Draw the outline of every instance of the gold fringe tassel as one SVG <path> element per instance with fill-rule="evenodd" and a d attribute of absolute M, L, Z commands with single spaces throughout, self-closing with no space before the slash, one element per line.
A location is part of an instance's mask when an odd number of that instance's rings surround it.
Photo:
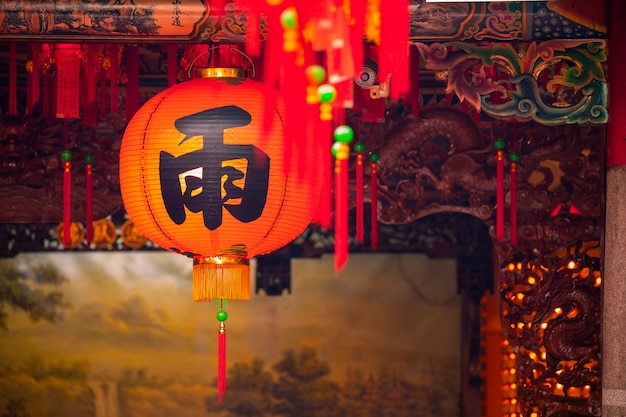
<path fill-rule="evenodd" d="M 195 302 L 199 302 L 212 301 L 216 299 L 241 300 L 245 301 L 250 299 L 250 271 L 248 258 L 221 256 L 219 257 L 198 257 L 194 258 L 193 272 L 193 296 Z"/>

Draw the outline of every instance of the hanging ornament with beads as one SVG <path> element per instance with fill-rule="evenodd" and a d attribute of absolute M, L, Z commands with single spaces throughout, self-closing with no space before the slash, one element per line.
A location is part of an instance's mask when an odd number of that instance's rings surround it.
<path fill-rule="evenodd" d="M 498 242 L 504 241 L 504 150 L 506 146 L 506 141 L 503 139 L 496 139 L 494 142 L 494 147 L 496 151 L 496 226 L 496 237 Z"/>
<path fill-rule="evenodd" d="M 377 164 L 380 157 L 378 152 L 373 151 L 369 153 L 370 165 L 370 174 L 371 210 L 371 214 L 370 218 L 371 222 L 370 229 L 371 227 L 370 236 L 370 245 L 375 253 L 378 249 L 378 245 L 379 241 L 378 236 L 378 194 L 377 187 L 378 183 L 377 176 Z"/>
<path fill-rule="evenodd" d="M 228 313 L 224 310 L 228 305 L 228 300 L 221 298 L 215 301 L 218 309 L 216 317 L 219 322 L 218 341 L 217 369 L 218 377 L 218 401 L 221 405 L 223 396 L 226 391 L 226 333 L 225 322 L 228 317 Z"/>
<path fill-rule="evenodd" d="M 332 153 L 335 158 L 335 165 L 334 169 L 335 177 L 335 202 L 334 213 L 335 225 L 334 229 L 335 237 L 335 274 L 338 274 L 340 270 L 344 267 L 348 257 L 348 236 L 349 232 L 348 223 L 348 161 L 350 153 L 350 143 L 352 142 L 354 134 L 352 128 L 346 125 L 340 125 L 335 129 L 334 134 L 335 142 L 332 147 Z"/>
<path fill-rule="evenodd" d="M 359 141 L 354 144 L 354 150 L 356 153 L 355 184 L 356 214 L 356 238 L 358 243 L 363 244 L 364 242 L 364 219 L 363 204 L 364 200 L 363 185 L 363 153 L 365 149 L 365 144 Z"/>

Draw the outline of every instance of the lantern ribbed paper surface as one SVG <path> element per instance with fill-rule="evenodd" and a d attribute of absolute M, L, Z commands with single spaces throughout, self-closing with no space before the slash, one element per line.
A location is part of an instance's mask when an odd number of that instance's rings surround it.
<path fill-rule="evenodd" d="M 221 78 L 201 78 L 176 85 L 155 96 L 139 109 L 127 126 L 123 139 L 120 156 L 120 186 L 126 210 L 140 232 L 164 249 L 194 258 L 194 297 L 198 302 L 218 298 L 249 299 L 249 258 L 275 250 L 291 242 L 307 227 L 316 208 L 320 185 L 316 178 L 308 178 L 298 173 L 298 152 L 306 151 L 291 146 L 292 156 L 285 158 L 285 146 L 283 105 L 278 93 L 252 80 L 230 76 Z M 319 158 L 319 150 L 306 149 L 308 157 Z M 284 160 L 292 161 L 286 168 Z"/>

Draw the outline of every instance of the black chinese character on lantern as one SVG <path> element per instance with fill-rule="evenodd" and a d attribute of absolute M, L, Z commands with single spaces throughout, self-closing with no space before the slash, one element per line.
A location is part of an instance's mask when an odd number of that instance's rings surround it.
<path fill-rule="evenodd" d="M 224 129 L 246 126 L 251 122 L 251 114 L 237 106 L 225 106 L 211 109 L 183 117 L 175 121 L 174 127 L 186 136 L 178 145 L 193 137 L 202 137 L 203 145 L 201 149 L 176 157 L 166 151 L 161 151 L 159 171 L 162 197 L 169 216 L 177 224 L 182 224 L 186 218 L 185 207 L 193 213 L 202 212 L 205 226 L 210 230 L 215 230 L 222 224 L 223 208 L 241 222 L 250 222 L 259 218 L 265 206 L 269 182 L 270 160 L 269 156 L 254 145 L 244 145 L 224 144 Z M 233 166 L 233 161 L 246 159 L 245 171 Z M 234 182 L 243 180 L 243 188 Z M 186 173 L 183 180 L 179 178 Z"/>

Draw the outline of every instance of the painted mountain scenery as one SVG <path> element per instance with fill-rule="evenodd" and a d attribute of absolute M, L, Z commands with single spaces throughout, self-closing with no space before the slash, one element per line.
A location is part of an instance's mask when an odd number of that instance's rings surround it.
<path fill-rule="evenodd" d="M 97 253 L 23 254 L 14 259 L 0 259 L 0 341 L 0 415 L 15 417 L 101 417 L 300 416 L 304 417 L 329 416 L 460 416 L 460 302 L 456 290 L 456 260 L 431 259 L 417 254 L 352 255 L 338 278 L 334 276 L 332 257 L 292 260 L 291 294 L 268 296 L 261 291 L 248 302 L 232 302 L 227 307 L 227 390 L 222 404 L 218 404 L 216 390 L 217 307 L 212 303 L 196 304 L 191 301 L 191 260 L 165 252 Z"/>

